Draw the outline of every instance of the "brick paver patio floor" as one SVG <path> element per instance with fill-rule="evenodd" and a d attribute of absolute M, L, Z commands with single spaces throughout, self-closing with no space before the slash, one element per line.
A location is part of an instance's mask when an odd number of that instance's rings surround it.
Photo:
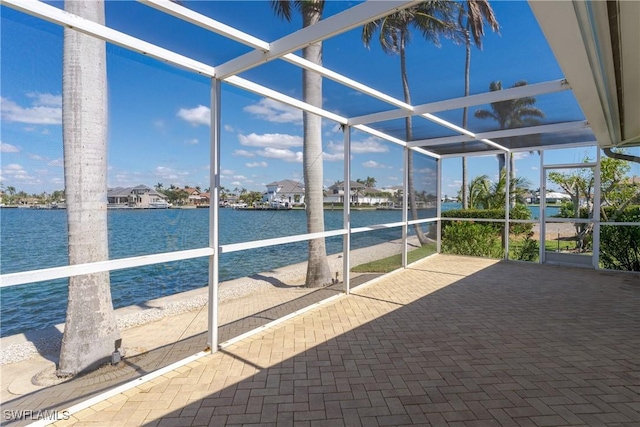
<path fill-rule="evenodd" d="M 640 426 L 640 275 L 616 274 L 583 269 L 437 255 L 344 297 L 285 322 L 74 415 L 58 425 L 145 425 L 149 426 L 288 425 L 313 426 L 441 425 L 456 426 Z"/>

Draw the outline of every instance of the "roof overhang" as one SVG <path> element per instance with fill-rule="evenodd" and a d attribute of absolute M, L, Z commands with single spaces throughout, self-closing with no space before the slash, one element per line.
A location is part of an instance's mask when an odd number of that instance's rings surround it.
<path fill-rule="evenodd" d="M 605 147 L 628 145 L 640 145 L 640 48 L 640 25 L 640 1 L 528 1 L 547 40 L 587 119 L 600 146 Z"/>

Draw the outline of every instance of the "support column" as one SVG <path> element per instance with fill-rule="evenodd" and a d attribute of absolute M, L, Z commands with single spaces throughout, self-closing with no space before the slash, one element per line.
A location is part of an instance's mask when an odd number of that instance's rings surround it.
<path fill-rule="evenodd" d="M 540 164 L 539 168 L 540 172 L 540 184 L 539 223 L 539 262 L 543 264 L 545 260 L 546 240 L 546 223 L 545 221 L 546 217 L 545 213 L 546 207 L 546 171 L 544 167 L 544 150 L 541 150 L 539 155 L 540 159 Z"/>
<path fill-rule="evenodd" d="M 408 262 L 407 258 L 408 248 L 407 244 L 408 234 L 408 185 L 409 173 L 408 169 L 409 157 L 412 153 L 408 147 L 404 147 L 404 157 L 403 161 L 404 165 L 403 169 L 404 171 L 403 177 L 402 212 L 402 219 L 403 223 L 402 230 L 402 267 L 406 269 Z"/>
<path fill-rule="evenodd" d="M 600 239 L 600 228 L 601 214 L 600 210 L 601 202 L 601 148 L 596 147 L 597 152 L 596 163 L 594 170 L 594 197 L 593 204 L 594 202 L 593 215 L 593 234 L 592 238 L 593 254 L 592 256 L 593 260 L 593 266 L 595 269 L 599 269 Z"/>
<path fill-rule="evenodd" d="M 207 341 L 212 353 L 218 351 L 218 308 L 219 264 L 219 214 L 220 162 L 220 124 L 221 90 L 220 80 L 212 78 L 211 93 L 211 118 L 210 141 L 210 175 L 209 179 L 210 189 L 209 226 L 209 246 L 214 252 L 209 258 L 208 275 L 208 322 Z"/>
<path fill-rule="evenodd" d="M 436 214 L 437 218 L 437 231 L 436 235 L 437 243 L 437 253 L 441 253 L 441 246 L 442 224 L 441 216 L 442 212 L 442 192 L 441 188 L 442 182 L 442 159 L 437 159 L 437 205 L 437 209 Z"/>
<path fill-rule="evenodd" d="M 504 242 L 504 254 L 503 258 L 508 261 L 509 257 L 509 231 L 510 203 L 510 189 L 511 159 L 512 153 L 508 152 L 510 153 L 505 153 L 506 162 L 505 163 L 505 203 Z"/>
<path fill-rule="evenodd" d="M 343 214 L 343 228 L 348 232 L 343 237 L 343 289 L 347 296 L 350 292 L 350 239 L 351 235 L 350 214 L 350 139 L 351 127 L 345 124 L 343 129 L 344 135 L 344 191 Z"/>

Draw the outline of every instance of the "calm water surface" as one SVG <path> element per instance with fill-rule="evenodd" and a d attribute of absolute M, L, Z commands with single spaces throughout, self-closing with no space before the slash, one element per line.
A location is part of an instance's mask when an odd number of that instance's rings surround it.
<path fill-rule="evenodd" d="M 110 256 L 112 259 L 205 247 L 208 245 L 208 209 L 191 209 L 187 210 L 110 210 L 108 214 Z M 2 274 L 67 265 L 66 210 L 1 209 L 0 214 L 0 267 Z M 207 258 L 202 258 L 110 272 L 113 302 L 116 308 L 143 303 L 151 299 L 201 287 L 207 284 Z M 5 336 L 64 322 L 67 296 L 67 279 L 63 279 L 0 289 L 0 335 Z M 305 211 L 244 211 L 220 209 L 220 244 L 228 244 L 302 234 L 306 232 Z M 307 260 L 307 242 L 289 244 L 220 255 L 220 281 L 247 276 Z M 401 211 L 352 211 L 352 228 L 401 221 Z M 352 238 L 352 250 L 400 238 L 400 228 L 355 234 Z M 341 229 L 343 225 L 342 210 L 325 211 L 325 225 L 327 230 Z M 342 237 L 326 238 L 328 254 L 342 252 Z M 435 216 L 435 210 L 420 211 L 420 218 Z M 443 210 L 456 209 L 459 205 L 454 203 L 443 204 Z M 534 218 L 540 213 L 532 208 Z"/>
<path fill-rule="evenodd" d="M 110 258 L 113 259 L 204 247 L 208 246 L 208 209 L 191 209 L 187 210 L 112 210 L 108 212 Z M 66 211 L 61 210 L 3 209 L 0 213 L 0 267 L 2 274 L 67 265 Z M 207 258 L 202 258 L 110 272 L 113 301 L 116 308 L 143 303 L 148 300 L 207 285 Z M 5 336 L 64 322 L 67 296 L 67 280 L 61 279 L 0 289 L 0 335 Z M 220 244 L 225 244 L 302 234 L 306 232 L 305 211 L 244 211 L 220 209 Z M 220 281 L 242 277 L 307 260 L 307 242 L 298 242 L 274 247 L 257 249 L 220 255 Z M 352 227 L 401 221 L 401 211 L 352 211 Z M 363 233 L 351 242 L 354 249 L 400 238 L 400 229 Z M 326 230 L 342 229 L 343 221 L 342 211 L 325 211 Z M 342 237 L 327 238 L 328 253 L 342 252 Z"/>

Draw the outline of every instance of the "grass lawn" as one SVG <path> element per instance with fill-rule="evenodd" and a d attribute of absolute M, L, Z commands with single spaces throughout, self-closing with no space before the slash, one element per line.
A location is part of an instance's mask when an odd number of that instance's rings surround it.
<path fill-rule="evenodd" d="M 389 257 L 363 264 L 356 266 L 351 269 L 352 272 L 365 273 L 386 273 L 397 269 L 402 266 L 402 254 L 398 254 Z M 436 251 L 436 243 L 434 242 L 408 252 L 408 263 L 411 263 L 435 253 Z"/>

